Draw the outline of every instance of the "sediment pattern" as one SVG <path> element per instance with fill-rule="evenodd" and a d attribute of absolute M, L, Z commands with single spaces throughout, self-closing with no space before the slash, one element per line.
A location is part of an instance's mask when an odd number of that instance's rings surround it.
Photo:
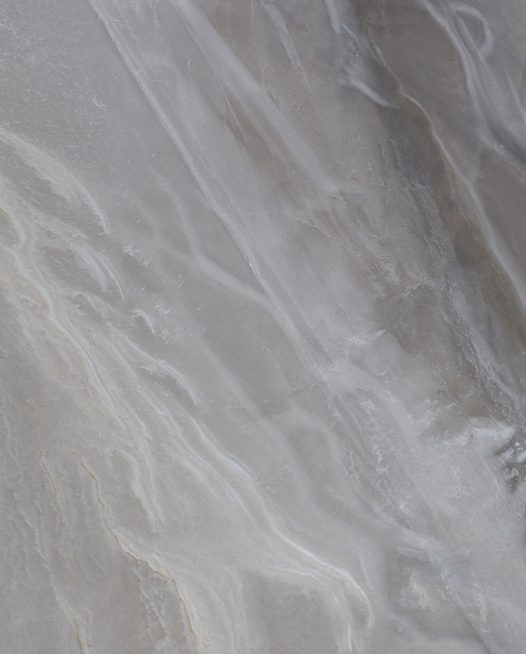
<path fill-rule="evenodd" d="M 526 291 L 524 258 L 526 190 L 525 49 L 526 11 L 519 2 L 454 2 L 450 0 L 139 0 L 3 1 L 0 128 L 0 404 L 2 459 L 0 623 L 7 653 L 38 654 L 523 654 L 526 635 L 524 538 Z"/>

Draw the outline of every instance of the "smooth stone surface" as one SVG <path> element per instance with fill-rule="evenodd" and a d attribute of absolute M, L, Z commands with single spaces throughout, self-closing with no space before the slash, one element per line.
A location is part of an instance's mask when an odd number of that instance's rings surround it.
<path fill-rule="evenodd" d="M 0 626 L 6 654 L 521 654 L 526 640 L 525 493 L 526 233 L 525 6 L 514 0 L 467 2 L 436 0 L 47 0 L 1 1 L 0 208 L 0 417 L 1 421 Z"/>

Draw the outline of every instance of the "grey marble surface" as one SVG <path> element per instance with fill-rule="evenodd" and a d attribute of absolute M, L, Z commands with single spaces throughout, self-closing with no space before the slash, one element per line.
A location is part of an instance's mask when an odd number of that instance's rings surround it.
<path fill-rule="evenodd" d="M 525 491 L 526 243 L 526 6 L 518 0 L 91 0 L 0 0 L 0 481 L 0 652 L 7 654 L 522 654 L 526 651 Z"/>

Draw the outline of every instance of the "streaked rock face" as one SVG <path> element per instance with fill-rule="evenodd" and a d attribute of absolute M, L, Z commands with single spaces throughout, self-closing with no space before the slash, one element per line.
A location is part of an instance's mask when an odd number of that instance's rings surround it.
<path fill-rule="evenodd" d="M 1 421 L 0 624 L 6 654 L 523 654 L 526 640 L 526 577 L 524 527 L 526 328 L 526 122 L 526 7 L 520 2 L 425 0 L 47 0 L 4 0 L 1 7 L 0 206 L 0 414 Z"/>

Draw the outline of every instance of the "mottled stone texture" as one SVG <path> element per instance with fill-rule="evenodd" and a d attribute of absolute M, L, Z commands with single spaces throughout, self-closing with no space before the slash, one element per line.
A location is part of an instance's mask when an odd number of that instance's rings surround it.
<path fill-rule="evenodd" d="M 526 282 L 526 8 L 523 2 L 478 0 L 0 0 L 0 484 L 0 629 L 4 654 L 524 654 L 526 644 L 525 486 Z"/>

